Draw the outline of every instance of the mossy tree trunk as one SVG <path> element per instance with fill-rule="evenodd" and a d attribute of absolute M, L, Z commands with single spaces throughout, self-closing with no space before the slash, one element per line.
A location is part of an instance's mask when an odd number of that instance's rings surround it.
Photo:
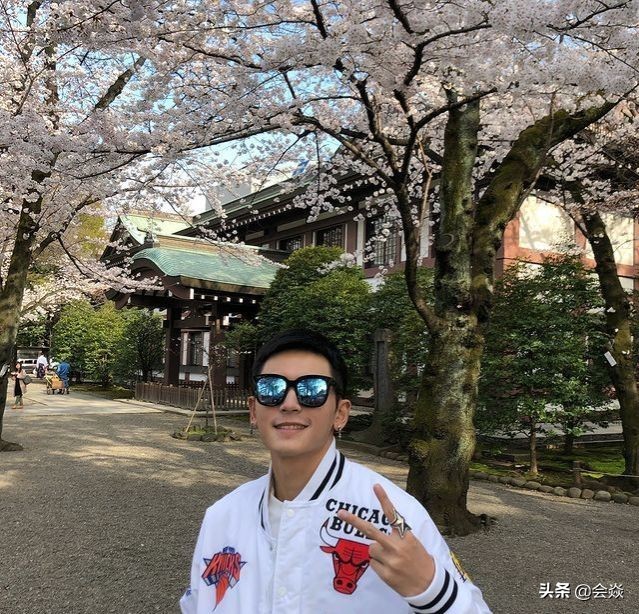
<path fill-rule="evenodd" d="M 483 339 L 473 318 L 457 314 L 451 316 L 432 339 L 428 361 L 425 367 L 415 417 L 416 434 L 410 446 L 410 467 L 407 486 L 409 491 L 426 506 L 434 520 L 446 533 L 463 535 L 474 531 L 479 525 L 479 519 L 467 510 L 468 469 L 475 447 L 474 410 L 476 405 Z"/>
<path fill-rule="evenodd" d="M 477 400 L 479 371 L 483 344 L 483 334 L 472 303 L 472 237 L 474 220 L 473 181 L 472 175 L 477 155 L 477 136 L 479 128 L 479 101 L 450 112 L 445 133 L 444 158 L 441 180 L 441 213 L 437 223 L 435 243 L 434 317 L 429 324 L 430 344 L 415 415 L 415 436 L 409 447 L 410 467 L 407 488 L 425 505 L 436 523 L 447 533 L 467 534 L 479 526 L 478 519 L 467 511 L 468 468 L 475 446 L 473 415 Z M 448 96 L 454 103 L 454 94 Z"/>
<path fill-rule="evenodd" d="M 619 279 L 613 248 L 604 223 L 600 215 L 596 212 L 584 210 L 582 216 L 584 230 L 593 252 L 596 264 L 596 270 L 605 304 L 605 313 L 606 331 L 610 341 L 609 350 L 616 364 L 612 365 L 608 364 L 609 373 L 615 389 L 620 408 L 620 415 L 623 431 L 624 446 L 625 474 L 638 477 L 629 479 L 630 483 L 635 487 L 639 486 L 639 394 L 635 374 L 635 367 L 633 359 L 633 341 L 630 316 L 631 312 L 630 298 L 623 288 Z"/>

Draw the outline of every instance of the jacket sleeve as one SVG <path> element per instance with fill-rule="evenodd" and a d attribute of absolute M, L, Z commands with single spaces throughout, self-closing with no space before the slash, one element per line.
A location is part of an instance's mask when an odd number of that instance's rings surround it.
<path fill-rule="evenodd" d="M 435 574 L 429 587 L 422 594 L 404 598 L 415 614 L 490 614 L 490 610 L 484 600 L 481 591 L 473 583 L 464 571 L 455 556 L 450 550 L 438 529 L 426 511 L 421 508 L 425 518 L 413 531 L 415 536 L 420 540 L 435 562 Z"/>
<path fill-rule="evenodd" d="M 203 560 L 203 546 L 208 525 L 209 510 L 205 515 L 201 526 L 193 555 L 190 576 L 190 585 L 180 599 L 180 606 L 182 614 L 197 614 L 198 610 L 199 591 L 201 583 L 201 572 L 202 574 L 201 564 Z"/>

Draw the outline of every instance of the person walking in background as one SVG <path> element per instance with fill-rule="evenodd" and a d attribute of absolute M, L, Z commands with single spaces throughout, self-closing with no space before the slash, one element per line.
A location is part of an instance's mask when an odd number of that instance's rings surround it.
<path fill-rule="evenodd" d="M 56 371 L 63 383 L 63 389 L 59 391 L 59 394 L 69 393 L 69 381 L 71 369 L 69 362 L 64 358 L 63 358 L 57 368 Z"/>
<path fill-rule="evenodd" d="M 25 380 L 27 375 L 23 368 L 21 362 L 16 362 L 16 371 L 12 372 L 15 382 L 14 387 L 14 392 L 15 400 L 12 409 L 24 408 L 23 397 L 26 392 L 27 384 Z"/>
<path fill-rule="evenodd" d="M 38 379 L 43 379 L 46 373 L 48 366 L 48 360 L 43 351 L 41 351 L 36 364 L 37 371 L 36 371 Z"/>

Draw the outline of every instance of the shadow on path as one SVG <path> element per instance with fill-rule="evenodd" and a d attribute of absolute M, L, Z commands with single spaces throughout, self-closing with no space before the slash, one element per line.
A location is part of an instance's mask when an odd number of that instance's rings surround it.
<path fill-rule="evenodd" d="M 200 522 L 206 507 L 238 485 L 265 473 L 269 458 L 256 438 L 221 445 L 172 439 L 169 433 L 185 425 L 186 417 L 162 413 L 42 416 L 7 414 L 6 436 L 25 445 L 25 452 L 0 454 L 0 517 L 3 529 L 3 546 L 0 561 L 0 612 L 15 614 L 57 613 L 74 614 L 177 612 L 177 600 L 188 582 L 190 559 Z M 495 612 L 507 614 L 608 612 L 635 613 L 638 609 L 636 578 L 639 508 L 552 497 L 485 483 L 471 486 L 470 503 L 472 510 L 499 517 L 498 524 L 488 533 L 449 540 Z M 625 590 L 624 601 L 541 600 L 538 594 L 540 582 L 569 582 L 573 584 L 622 583 Z M 346 448 L 345 452 L 403 485 L 407 466 Z"/>

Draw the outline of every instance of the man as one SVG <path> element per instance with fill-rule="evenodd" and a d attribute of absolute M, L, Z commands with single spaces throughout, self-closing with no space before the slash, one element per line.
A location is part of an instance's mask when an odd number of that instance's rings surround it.
<path fill-rule="evenodd" d="M 69 393 L 69 386 L 70 370 L 70 365 L 66 359 L 67 358 L 63 358 L 57 367 L 56 371 L 63 383 L 63 388 L 59 392 L 59 394 Z"/>
<path fill-rule="evenodd" d="M 43 379 L 46 373 L 48 366 L 48 361 L 42 350 L 41 350 L 36 363 L 37 375 L 38 379 Z"/>
<path fill-rule="evenodd" d="M 351 404 L 344 396 L 347 384 L 346 364 L 333 344 L 318 334 L 294 330 L 277 335 L 258 351 L 253 368 L 254 396 L 249 399 L 251 425 L 257 428 L 272 457 L 269 474 L 238 488 L 207 509 L 195 550 L 191 572 L 191 585 L 180 601 L 183 614 L 328 614 L 345 612 L 352 614 L 442 613 L 457 614 L 490 612 L 479 591 L 455 563 L 448 548 L 425 509 L 416 500 L 388 480 L 361 465 L 347 460 L 335 447 L 334 433 L 340 433 L 348 420 Z"/>

